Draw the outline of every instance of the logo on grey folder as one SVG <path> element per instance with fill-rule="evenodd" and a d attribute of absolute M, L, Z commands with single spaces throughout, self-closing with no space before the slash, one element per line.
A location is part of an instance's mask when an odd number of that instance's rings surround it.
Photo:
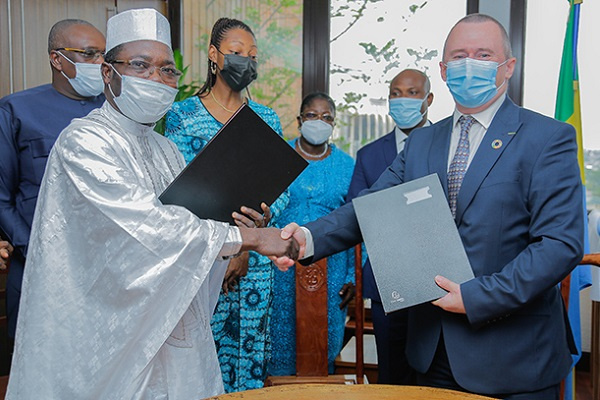
<path fill-rule="evenodd" d="M 400 293 L 394 290 L 394 291 L 391 292 L 391 296 L 392 298 L 391 303 L 402 302 L 406 301 L 405 300 L 404 298 L 400 296 Z"/>

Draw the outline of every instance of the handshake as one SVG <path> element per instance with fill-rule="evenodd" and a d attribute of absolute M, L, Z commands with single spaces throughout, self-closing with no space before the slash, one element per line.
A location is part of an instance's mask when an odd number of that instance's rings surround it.
<path fill-rule="evenodd" d="M 275 228 L 265 228 L 257 229 L 240 226 L 240 231 L 243 239 L 241 251 L 255 251 L 270 258 L 280 270 L 285 271 L 295 264 L 296 260 L 304 258 L 306 243 L 306 237 L 304 231 L 295 223 L 291 223 L 282 230 Z"/>

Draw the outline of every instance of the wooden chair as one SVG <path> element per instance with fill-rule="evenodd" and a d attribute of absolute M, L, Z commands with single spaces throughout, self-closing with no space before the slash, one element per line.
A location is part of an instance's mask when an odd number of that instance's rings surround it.
<path fill-rule="evenodd" d="M 328 330 L 327 307 L 327 263 L 325 258 L 308 266 L 296 265 L 296 341 L 297 348 L 296 355 L 296 376 L 269 376 L 265 381 L 265 386 L 275 386 L 293 384 L 319 383 L 324 384 L 343 384 L 356 383 L 355 379 L 346 375 L 328 375 Z"/>
<path fill-rule="evenodd" d="M 355 254 L 355 270 L 356 292 L 355 298 L 349 307 L 349 320 L 346 325 L 346 329 L 350 334 L 350 340 L 345 345 L 340 354 L 335 360 L 336 370 L 342 373 L 353 371 L 357 378 L 357 383 L 361 384 L 365 383 L 364 377 L 367 376 L 370 382 L 375 383 L 377 380 L 377 374 L 376 351 L 374 340 L 372 322 L 365 324 L 365 312 L 363 295 L 362 262 L 362 248 L 360 244 L 355 246 L 354 250 Z M 365 338 L 367 343 L 366 347 L 370 350 L 369 354 L 374 354 L 375 359 L 365 362 Z"/>

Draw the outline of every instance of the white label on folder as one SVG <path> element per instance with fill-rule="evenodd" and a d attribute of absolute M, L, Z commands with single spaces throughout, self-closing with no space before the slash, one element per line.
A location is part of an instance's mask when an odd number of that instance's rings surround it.
<path fill-rule="evenodd" d="M 425 187 L 409 192 L 403 194 L 406 198 L 407 199 L 406 203 L 407 205 L 431 198 L 432 196 L 429 192 L 430 188 L 429 186 L 425 186 Z"/>

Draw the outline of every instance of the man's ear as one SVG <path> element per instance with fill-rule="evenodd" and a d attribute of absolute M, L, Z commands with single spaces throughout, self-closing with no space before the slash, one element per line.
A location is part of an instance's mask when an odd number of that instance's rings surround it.
<path fill-rule="evenodd" d="M 62 58 L 58 52 L 54 50 L 52 50 L 49 55 L 49 60 L 52 67 L 59 71 L 63 71 L 62 62 Z"/>
<path fill-rule="evenodd" d="M 507 62 L 506 64 L 506 68 L 505 79 L 508 80 L 512 77 L 516 64 L 516 59 L 515 57 L 511 57 Z"/>
<path fill-rule="evenodd" d="M 105 62 L 103 62 L 101 68 L 101 72 L 103 80 L 105 84 L 108 84 L 112 78 L 112 76 L 114 72 L 111 65 Z"/>
<path fill-rule="evenodd" d="M 431 92 L 430 92 L 427 97 L 427 102 L 429 108 L 433 102 L 434 96 L 435 95 Z"/>
<path fill-rule="evenodd" d="M 446 72 L 447 68 L 443 61 L 440 61 L 439 65 L 440 67 L 440 71 L 441 77 L 444 82 L 446 82 L 447 77 Z"/>

